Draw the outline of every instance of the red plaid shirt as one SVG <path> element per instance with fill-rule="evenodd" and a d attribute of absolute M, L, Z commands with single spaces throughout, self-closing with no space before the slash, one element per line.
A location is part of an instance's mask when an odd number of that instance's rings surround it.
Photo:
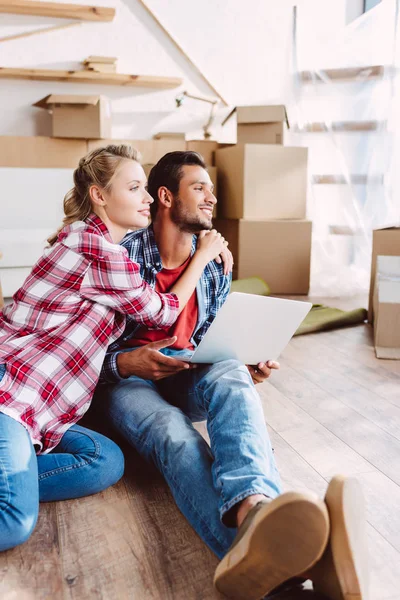
<path fill-rule="evenodd" d="M 0 383 L 0 411 L 19 421 L 28 431 L 34 444 L 38 445 L 40 452 L 47 453 L 57 445 L 68 428 L 80 419 L 89 407 L 108 345 L 119 337 L 124 330 L 126 313 L 132 315 L 137 322 L 154 327 L 169 328 L 177 318 L 178 300 L 174 294 L 159 294 L 141 279 L 139 266 L 129 259 L 126 248 L 113 243 L 105 224 L 93 213 L 85 222 L 79 221 L 63 229 L 54 245 L 46 249 L 22 287 L 14 295 L 12 304 L 6 306 L 0 314 L 0 364 L 6 364 L 6 372 Z"/>

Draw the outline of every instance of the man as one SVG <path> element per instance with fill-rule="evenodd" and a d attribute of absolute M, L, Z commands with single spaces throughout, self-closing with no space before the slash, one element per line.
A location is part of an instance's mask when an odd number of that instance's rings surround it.
<path fill-rule="evenodd" d="M 330 521 L 326 504 L 311 494 L 281 493 L 281 487 L 259 397 L 253 384 L 267 379 L 277 363 L 262 364 L 247 367 L 234 360 L 192 368 L 179 358 L 180 353 L 192 350 L 201 340 L 229 293 L 231 275 L 224 274 L 224 266 L 212 261 L 205 269 L 194 294 L 174 326 L 169 331 L 149 329 L 130 321 L 122 337 L 110 347 L 103 368 L 103 381 L 96 393 L 95 401 L 106 413 L 108 421 L 145 457 L 155 463 L 167 481 L 179 508 L 197 532 L 221 560 L 215 575 L 215 584 L 220 591 L 231 597 L 257 600 L 295 576 L 313 579 L 315 586 L 334 600 L 344 600 L 346 592 L 354 594 L 354 600 L 361 597 L 349 540 L 353 530 L 344 521 L 359 493 L 347 482 L 336 477 L 330 485 L 329 501 L 339 516 L 332 524 L 332 536 L 327 550 Z M 212 213 L 216 202 L 211 181 L 201 156 L 192 152 L 172 152 L 163 157 L 149 174 L 148 189 L 155 202 L 151 205 L 152 226 L 127 235 L 123 242 L 133 260 L 141 265 L 141 276 L 159 291 L 168 290 L 186 267 L 196 247 L 196 233 L 212 229 Z M 333 555 L 337 562 L 336 533 L 342 537 L 351 560 L 338 566 L 329 558 Z M 193 427 L 192 422 L 206 420 L 211 448 Z M 347 569 L 345 583 L 339 582 L 342 567 Z M 343 506 L 345 490 L 350 490 Z"/>

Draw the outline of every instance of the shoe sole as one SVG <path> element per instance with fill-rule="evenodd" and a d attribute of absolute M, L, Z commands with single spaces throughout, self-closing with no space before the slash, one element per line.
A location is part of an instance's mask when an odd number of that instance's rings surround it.
<path fill-rule="evenodd" d="M 256 514 L 246 534 L 222 560 L 217 567 L 214 578 L 214 586 L 226 596 L 240 600 L 258 600 L 292 577 L 300 575 L 315 564 L 323 555 L 329 536 L 329 517 L 326 505 L 313 494 L 288 492 L 272 501 Z"/>
<path fill-rule="evenodd" d="M 321 560 L 311 572 L 310 577 L 313 581 L 314 590 L 324 594 L 331 600 L 368 600 L 368 546 L 365 523 L 364 508 L 364 500 L 360 484 L 354 479 L 335 476 L 329 484 L 325 499 L 329 512 L 331 527 L 330 539 L 325 553 Z"/>

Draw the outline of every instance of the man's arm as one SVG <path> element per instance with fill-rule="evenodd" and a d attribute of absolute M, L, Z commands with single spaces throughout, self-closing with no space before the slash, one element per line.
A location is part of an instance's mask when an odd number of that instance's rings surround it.
<path fill-rule="evenodd" d="M 166 356 L 160 352 L 161 349 L 170 346 L 175 343 L 177 337 L 174 337 L 150 343 L 136 349 L 126 352 L 111 352 L 107 354 L 102 369 L 101 378 L 103 382 L 112 383 L 122 380 L 130 376 L 136 376 L 144 379 L 156 381 L 175 374 L 183 370 L 187 370 L 193 367 L 189 363 L 170 357 Z"/>

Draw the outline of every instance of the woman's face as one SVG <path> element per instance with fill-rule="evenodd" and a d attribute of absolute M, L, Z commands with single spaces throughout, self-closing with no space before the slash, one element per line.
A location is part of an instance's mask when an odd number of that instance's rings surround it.
<path fill-rule="evenodd" d="M 150 204 L 154 201 L 147 191 L 147 179 L 141 165 L 134 160 L 126 159 L 121 165 L 112 181 L 111 188 L 107 191 L 103 190 L 102 194 L 105 201 L 105 210 L 110 221 L 118 227 L 129 229 L 147 227 L 150 215 Z"/>

